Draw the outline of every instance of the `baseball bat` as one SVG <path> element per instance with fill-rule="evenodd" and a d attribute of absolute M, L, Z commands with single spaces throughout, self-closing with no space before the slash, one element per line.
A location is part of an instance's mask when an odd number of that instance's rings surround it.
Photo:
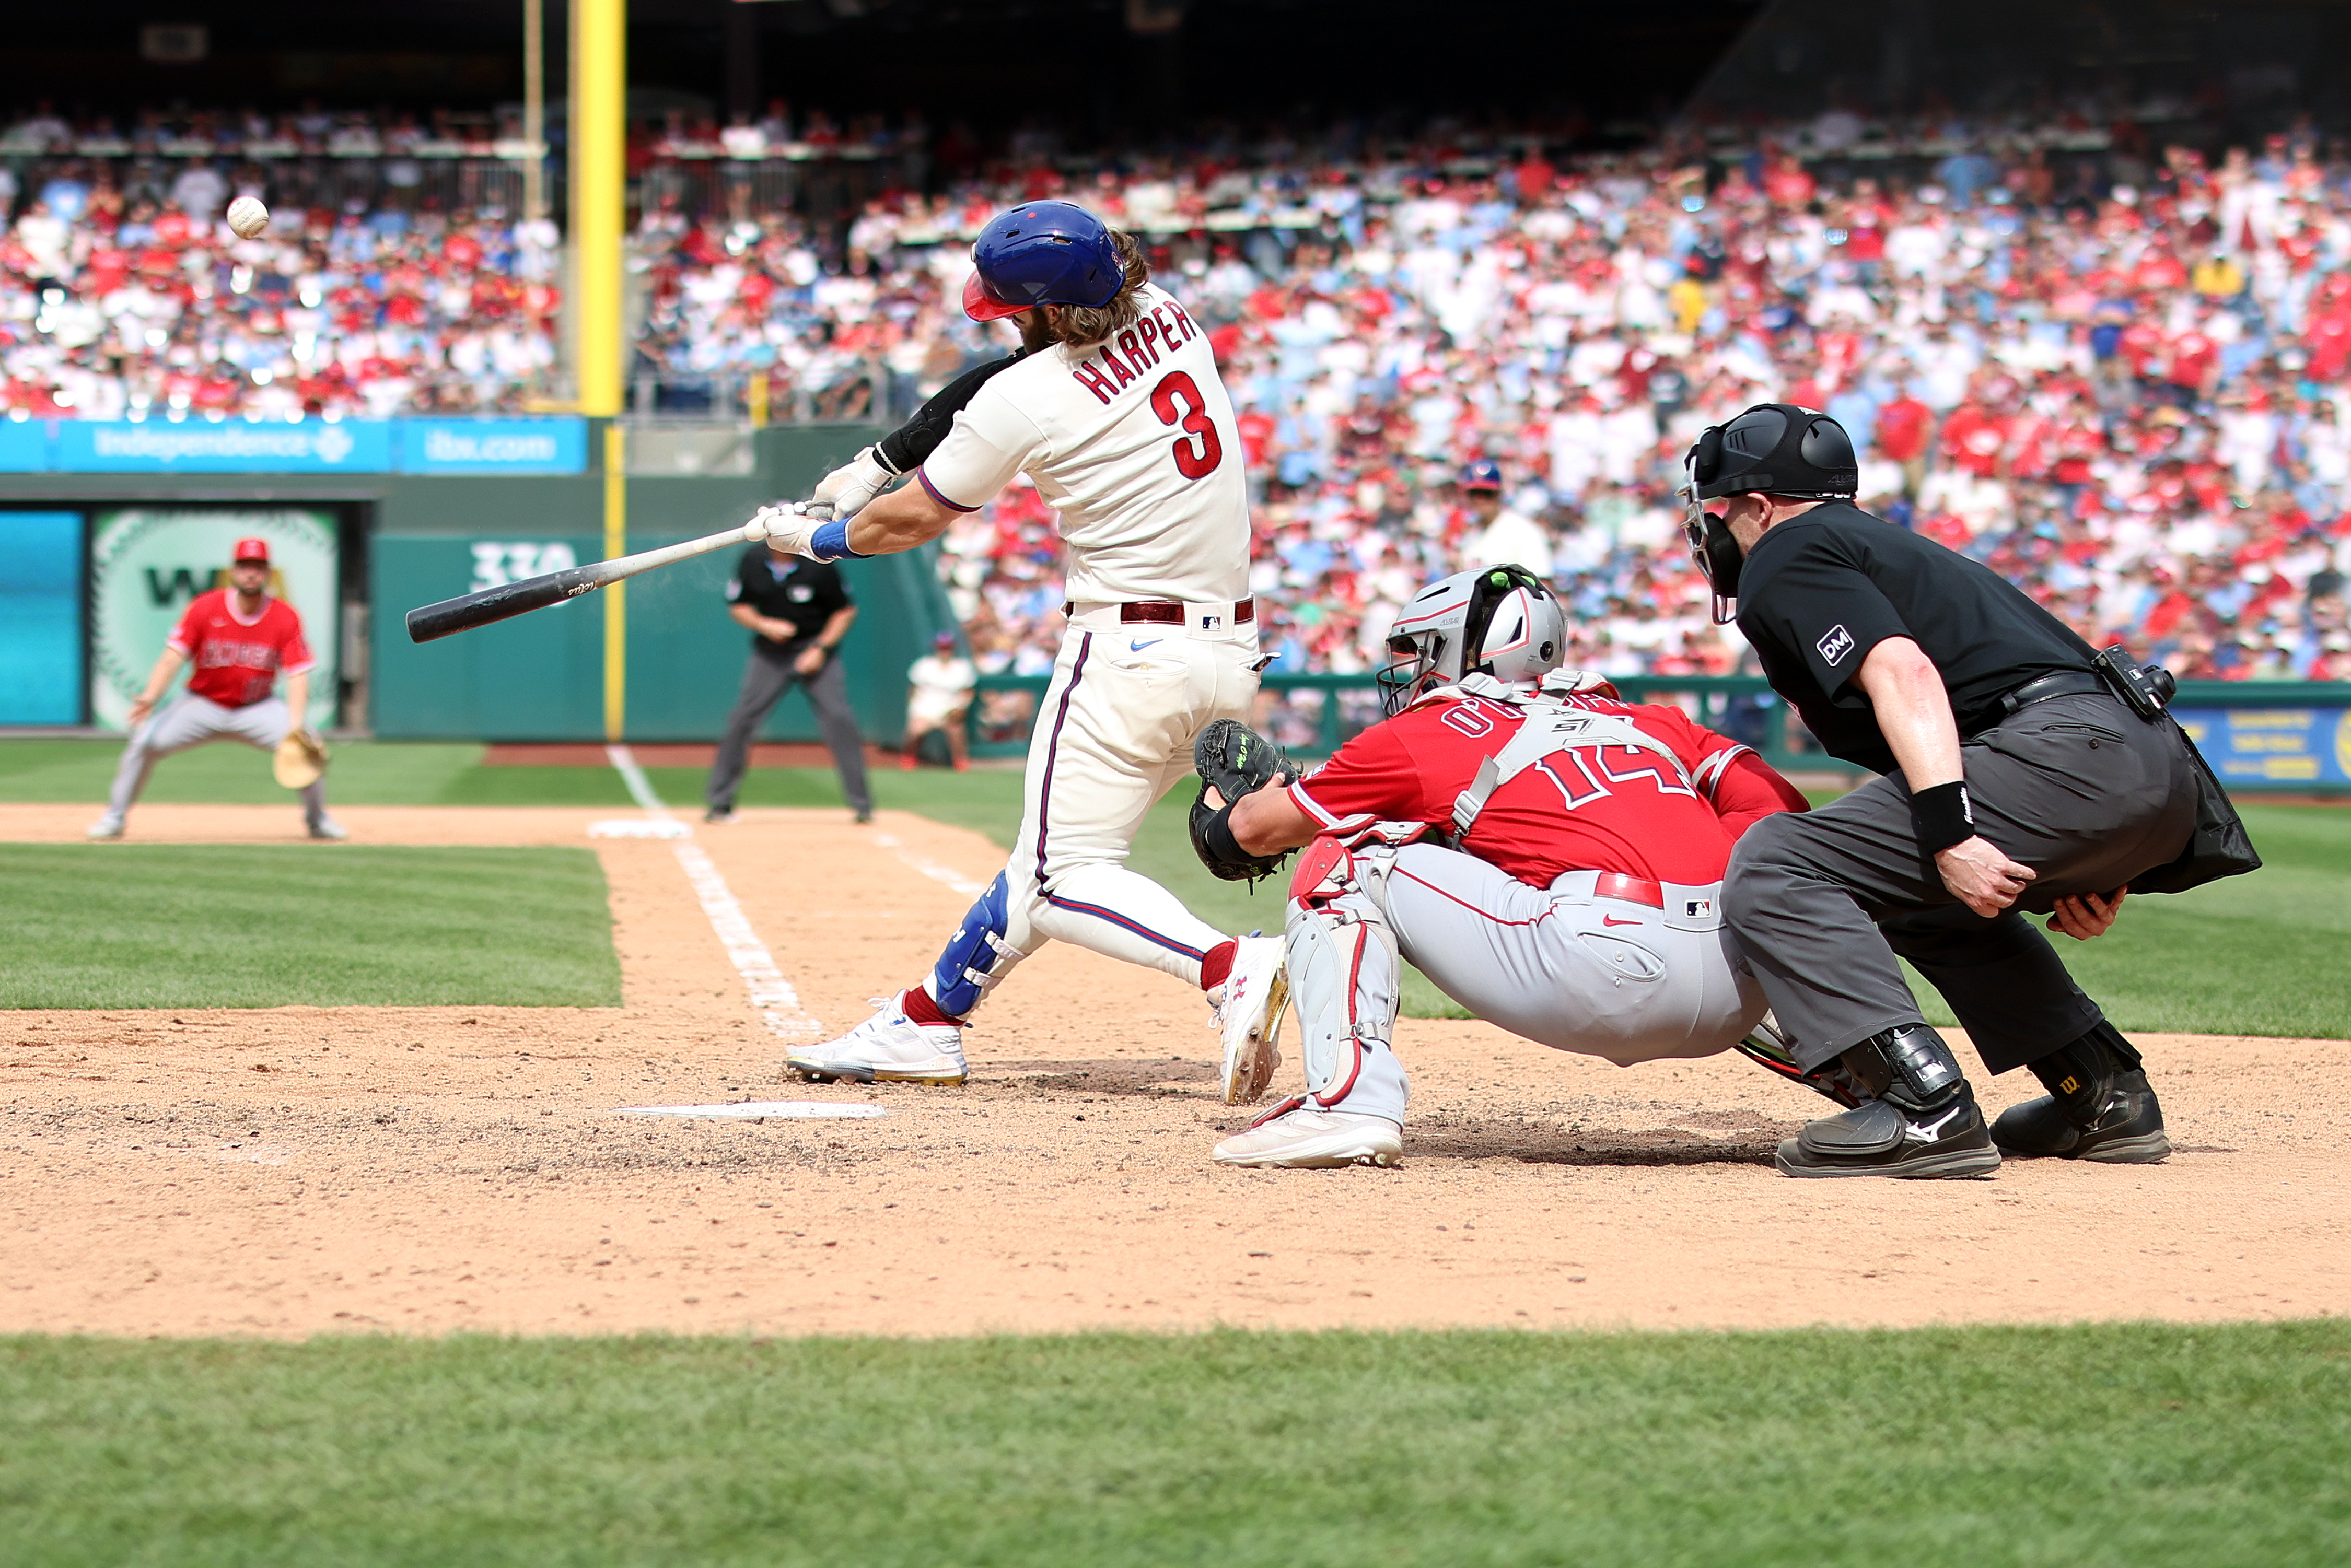
<path fill-rule="evenodd" d="M 573 599 L 656 568 L 738 544 L 761 542 L 768 536 L 766 521 L 758 517 L 746 524 L 708 536 L 607 560 L 582 565 L 480 591 L 408 611 L 404 621 L 413 643 L 420 644 Z"/>

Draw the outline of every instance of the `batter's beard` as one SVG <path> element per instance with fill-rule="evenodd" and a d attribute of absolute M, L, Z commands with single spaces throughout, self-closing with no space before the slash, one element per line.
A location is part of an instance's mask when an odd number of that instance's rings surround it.
<path fill-rule="evenodd" d="M 1016 319 L 1023 344 L 1030 353 L 1039 353 L 1050 347 L 1059 340 L 1058 335 L 1049 319 L 1049 308 L 1041 306 L 1019 314 Z"/>

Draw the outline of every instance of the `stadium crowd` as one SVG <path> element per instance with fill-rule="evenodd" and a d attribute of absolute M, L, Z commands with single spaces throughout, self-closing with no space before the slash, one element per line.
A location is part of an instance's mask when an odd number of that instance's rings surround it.
<path fill-rule="evenodd" d="M 2003 570 L 2099 645 L 2119 639 L 2190 678 L 2351 678 L 2343 594 L 2351 528 L 2351 162 L 2302 131 L 2208 161 L 2180 146 L 2116 179 L 2115 162 L 2051 158 L 2053 135 L 1943 130 L 1935 159 L 1867 162 L 1831 117 L 1713 148 L 1686 133 L 1648 152 L 1552 162 L 1533 137 L 1482 144 L 1438 134 L 1379 153 L 1274 144 L 1082 168 L 1035 146 L 938 193 L 884 189 L 833 225 L 724 203 L 696 213 L 644 142 L 644 207 L 630 249 L 642 311 L 634 379 L 674 407 L 747 399 L 819 417 L 891 417 L 1009 338 L 961 319 L 964 238 L 1010 201 L 1061 193 L 1151 237 L 1155 266 L 1211 329 L 1238 413 L 1260 528 L 1255 582 L 1280 671 L 1359 672 L 1374 664 L 1394 608 L 1430 575 L 1507 559 L 1550 571 L 1574 610 L 1580 663 L 1609 673 L 1727 674 L 1746 667 L 1734 628 L 1719 628 L 1678 536 L 1678 458 L 1700 427 L 1768 398 L 1828 407 L 1864 445 L 1863 504 Z M 513 407 L 551 383 L 558 235 L 494 211 L 316 208 L 262 241 L 239 242 L 217 223 L 232 183 L 195 161 L 167 189 L 116 190 L 105 172 L 50 160 L 43 184 L 16 191 L 0 266 L 0 355 L 12 413 L 113 416 L 157 407 L 252 417 Z M 963 522 L 947 539 L 949 585 L 982 669 L 1042 673 L 1057 635 L 1058 540 L 1035 492 L 1019 488 Z"/>

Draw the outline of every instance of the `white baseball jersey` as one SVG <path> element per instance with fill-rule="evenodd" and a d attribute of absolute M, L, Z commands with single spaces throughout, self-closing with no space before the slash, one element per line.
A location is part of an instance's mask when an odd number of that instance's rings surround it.
<path fill-rule="evenodd" d="M 1199 604 L 1238 601 L 1247 596 L 1250 538 L 1242 451 L 1231 406 L 1204 332 L 1173 298 L 1155 286 L 1144 287 L 1138 322 L 1104 342 L 1079 349 L 1062 343 L 1025 359 L 985 382 L 917 473 L 931 496 L 958 511 L 977 510 L 1024 470 L 1060 516 L 1059 530 L 1069 548 L 1066 597 L 1082 604 L 1152 599 Z"/>

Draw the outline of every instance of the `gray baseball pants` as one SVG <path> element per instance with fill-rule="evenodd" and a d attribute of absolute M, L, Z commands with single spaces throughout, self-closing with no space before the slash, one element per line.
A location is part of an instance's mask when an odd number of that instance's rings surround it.
<path fill-rule="evenodd" d="M 800 683 L 819 719 L 821 737 L 831 755 L 849 806 L 862 816 L 872 810 L 861 737 L 847 696 L 845 678 L 838 656 L 829 656 L 814 676 L 802 676 L 792 668 L 792 661 L 809 644 L 779 645 L 760 640 L 747 664 L 738 696 L 730 713 L 705 789 L 705 802 L 715 809 L 730 809 L 747 767 L 754 734 L 791 685 Z"/>
<path fill-rule="evenodd" d="M 1397 954 L 1416 965 L 1444 993 L 1479 1018 L 1535 1042 L 1627 1065 L 1643 1061 L 1710 1055 L 1734 1046 L 1761 1018 L 1765 1004 L 1721 921 L 1719 886 L 1665 886 L 1665 907 L 1593 894 L 1598 873 L 1570 871 L 1547 888 L 1535 888 L 1471 854 L 1417 842 L 1389 852 L 1381 847 L 1357 852 L 1353 885 L 1318 913 L 1293 900 L 1290 907 L 1291 982 L 1310 1087 L 1328 1108 L 1404 1119 L 1407 1083 L 1390 1050 L 1346 1051 L 1345 1035 L 1384 1046 L 1392 1040 L 1398 993 Z M 1301 920 L 1355 922 L 1394 936 L 1347 948 L 1345 965 L 1313 962 L 1301 946 Z M 1323 1067 L 1312 1041 L 1317 1033 L 1343 1041 L 1337 1060 Z M 1342 1098 L 1324 1100 L 1325 1085 L 1343 1082 L 1353 1079 Z"/>
<path fill-rule="evenodd" d="M 1981 835 L 2038 876 L 2014 907 L 1990 920 L 1972 914 L 1946 888 L 1931 856 L 1921 853 L 1911 821 L 1908 789 L 1898 772 L 1883 776 L 1818 810 L 1764 818 L 1736 845 L 1724 887 L 1728 919 L 1802 1067 L 1815 1069 L 1880 1031 L 1923 1021 L 1896 958 L 1908 958 L 1946 999 L 1992 1073 L 2004 1072 L 2070 1042 L 2102 1020 L 2100 1009 L 2074 982 L 2043 934 L 2025 915 L 2048 913 L 2058 896 L 2109 893 L 2180 853 L 2193 827 L 2198 788 L 2191 761 L 2173 725 L 2147 724 L 2106 695 L 2086 694 L 2038 702 L 1962 745 L 1962 764 Z"/>
<path fill-rule="evenodd" d="M 132 732 L 110 789 L 105 821 L 119 827 L 140 794 L 157 759 L 214 739 L 235 739 L 266 751 L 274 751 L 293 727 L 293 716 L 284 698 L 274 696 L 234 709 L 184 690 Z M 314 828 L 327 818 L 323 776 L 300 791 L 307 822 Z"/>

